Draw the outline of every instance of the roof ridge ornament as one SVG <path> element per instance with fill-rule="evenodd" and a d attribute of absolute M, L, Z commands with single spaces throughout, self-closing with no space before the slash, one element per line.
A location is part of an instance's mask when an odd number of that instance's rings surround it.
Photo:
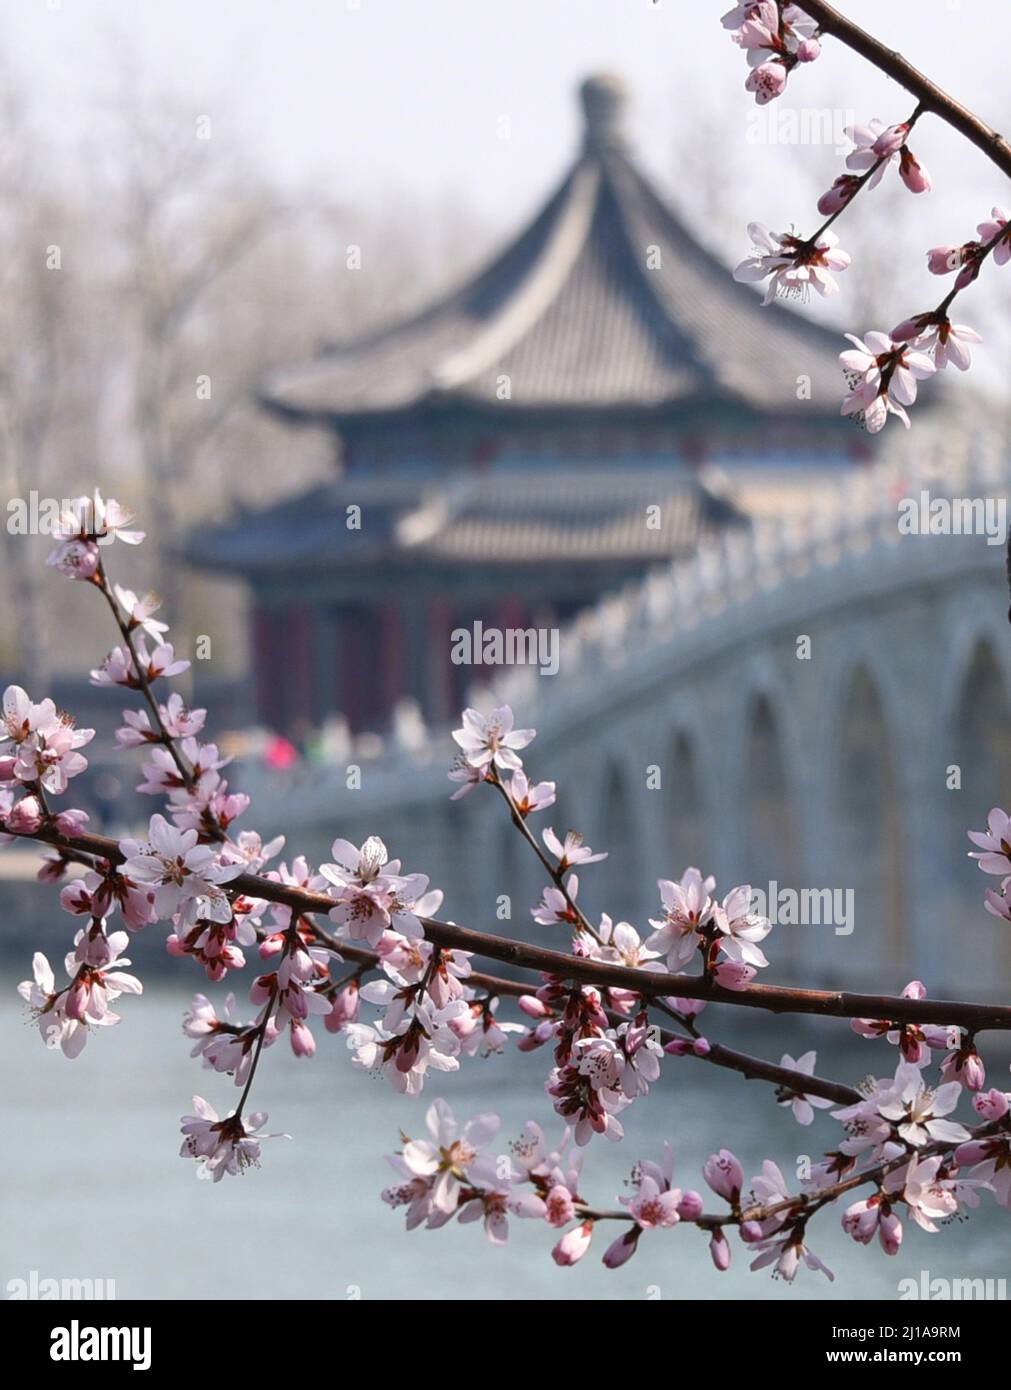
<path fill-rule="evenodd" d="M 624 147 L 624 110 L 627 103 L 628 89 L 623 79 L 612 73 L 599 73 L 588 77 L 580 84 L 579 95 L 584 115 L 585 129 L 585 146 L 588 151 L 597 152 Z"/>

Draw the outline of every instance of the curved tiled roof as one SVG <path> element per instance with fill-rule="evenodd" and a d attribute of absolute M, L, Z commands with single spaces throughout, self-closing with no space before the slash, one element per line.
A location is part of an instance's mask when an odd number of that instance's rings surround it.
<path fill-rule="evenodd" d="M 244 515 L 240 525 L 205 533 L 191 541 L 187 551 L 190 561 L 220 570 L 256 574 L 366 570 L 371 577 L 379 567 L 408 563 L 416 569 L 465 563 L 490 567 L 600 562 L 643 564 L 666 561 L 692 553 L 702 537 L 746 520 L 731 501 L 709 487 L 699 475 L 676 469 L 576 469 L 564 466 L 546 473 L 477 474 L 437 487 L 391 487 L 387 481 L 356 478 L 336 479 L 306 496 Z M 364 522 L 362 530 L 347 530 L 347 504 L 360 506 Z M 658 508 L 653 526 L 646 521 L 650 507 Z"/>
<path fill-rule="evenodd" d="M 839 338 L 778 303 L 763 309 L 755 290 L 734 281 L 728 269 L 689 234 L 630 161 L 617 128 L 615 87 L 599 77 L 583 85 L 588 130 L 584 148 L 573 168 L 533 222 L 476 278 L 420 314 L 355 342 L 336 346 L 307 362 L 278 369 L 262 383 L 263 403 L 290 416 L 339 421 L 462 404 L 502 410 L 661 408 L 696 402 L 737 404 L 762 413 L 838 415 L 840 393 Z M 797 378 L 810 377 L 810 399 L 797 401 Z M 510 399 L 499 399 L 500 378 L 509 377 Z"/>

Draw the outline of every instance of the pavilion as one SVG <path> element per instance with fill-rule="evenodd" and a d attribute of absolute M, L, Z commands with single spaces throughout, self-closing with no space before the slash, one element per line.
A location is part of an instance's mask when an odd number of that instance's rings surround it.
<path fill-rule="evenodd" d="M 756 479 L 812 480 L 866 459 L 868 439 L 840 416 L 839 337 L 780 304 L 767 307 L 682 225 L 634 165 L 622 134 L 622 85 L 612 77 L 592 77 L 581 86 L 585 136 L 576 160 L 538 215 L 480 274 L 416 316 L 267 375 L 260 393 L 264 408 L 293 423 L 332 431 L 339 461 L 332 482 L 203 538 L 189 552 L 195 564 L 246 579 L 252 594 L 252 647 L 259 718 L 274 729 L 293 735 L 340 713 L 354 732 L 385 730 L 400 700 L 412 698 L 430 723 L 454 714 L 474 673 L 450 662 L 451 632 L 476 621 L 503 628 L 557 626 L 606 593 L 696 548 L 701 537 L 727 525 L 748 525 L 750 508 L 740 501 Z"/>

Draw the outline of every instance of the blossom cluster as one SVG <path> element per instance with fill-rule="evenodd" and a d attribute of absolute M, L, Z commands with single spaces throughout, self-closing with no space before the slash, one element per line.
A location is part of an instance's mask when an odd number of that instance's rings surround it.
<path fill-rule="evenodd" d="M 789 76 L 797 66 L 815 61 L 821 53 L 817 24 L 797 5 L 784 0 L 758 0 L 754 3 L 738 3 L 722 17 L 723 27 L 731 31 L 733 40 L 745 53 L 749 71 L 745 86 L 759 105 L 764 105 L 778 97 L 785 91 Z"/>
<path fill-rule="evenodd" d="M 879 433 L 892 415 L 910 428 L 908 409 L 917 399 L 917 383 L 952 365 L 963 373 L 971 366 L 972 347 L 983 340 L 976 330 L 951 318 L 950 307 L 956 296 L 976 280 L 988 256 L 999 266 L 1011 259 L 1011 230 L 1007 208 L 997 205 L 977 227 L 976 236 L 960 244 L 939 244 L 927 251 L 927 269 L 936 276 L 955 275 L 951 290 L 936 307 L 910 315 L 888 332 L 873 330 L 860 337 L 845 334 L 853 346 L 839 354 L 848 387 L 840 409 L 870 434 Z M 925 108 L 920 104 L 908 119 L 890 125 L 876 117 L 846 129 L 853 146 L 846 159 L 846 168 L 818 200 L 817 209 L 826 220 L 807 238 L 793 228 L 779 233 L 756 221 L 747 228 L 754 249 L 734 270 L 735 279 L 747 283 L 766 282 L 765 305 L 782 295 L 804 298 L 812 289 L 823 297 L 839 290 L 835 274 L 850 267 L 851 258 L 840 246 L 832 225 L 861 191 L 875 189 L 893 166 L 907 189 L 917 195 L 932 190 L 931 175 L 910 147 L 910 137 Z M 781 94 L 792 69 L 821 52 L 815 24 L 794 5 L 767 2 L 738 5 L 722 19 L 747 55 L 751 71 L 747 85 L 761 104 Z"/>

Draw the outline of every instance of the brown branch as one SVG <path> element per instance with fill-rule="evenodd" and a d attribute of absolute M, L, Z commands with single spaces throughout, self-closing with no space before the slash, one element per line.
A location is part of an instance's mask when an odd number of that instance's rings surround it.
<path fill-rule="evenodd" d="M 862 1098 L 858 1091 L 843 1084 L 780 1066 L 718 1044 L 711 1044 L 708 1052 L 684 1054 L 739 1073 L 747 1079 L 760 1079 L 784 1088 L 792 1094 L 809 1094 L 821 1096 L 838 1104 L 847 1105 L 858 1103 Z M 352 945 L 334 936 L 310 918 L 302 918 L 320 943 L 336 951 L 344 958 L 365 967 L 373 966 L 379 968 L 381 963 L 377 952 Z M 473 971 L 465 978 L 468 985 L 484 989 L 491 995 L 517 998 L 530 994 L 533 984 Z M 660 1041 L 664 1045 L 675 1040 L 677 1035 L 666 1029 L 659 1029 Z M 611 1011 L 609 1017 L 613 1026 L 627 1021 L 625 1017 Z M 665 1013 L 677 1017 L 672 1010 L 657 1004 Z"/>
<path fill-rule="evenodd" d="M 434 944 L 471 953 L 522 968 L 607 988 L 630 990 L 646 998 L 676 996 L 762 1009 L 775 1013 L 800 1013 L 826 1017 L 867 1018 L 913 1023 L 958 1024 L 976 1033 L 988 1029 L 1011 1030 L 1011 1007 L 973 1003 L 759 985 L 752 984 L 732 992 L 703 977 L 656 973 L 569 955 L 554 950 L 487 934 L 428 918 L 421 919 L 426 938 Z M 327 895 L 279 883 L 245 872 L 229 882 L 230 891 L 283 904 L 305 913 L 328 913 L 334 902 Z M 18 836 L 48 844 L 70 854 L 82 852 L 120 864 L 124 858 L 115 839 L 87 832 L 71 837 L 60 835 L 51 824 L 32 835 Z"/>
<path fill-rule="evenodd" d="M 985 154 L 1006 176 L 1011 177 L 1011 144 L 1002 136 L 923 74 L 898 52 L 889 48 L 823 0 L 802 0 L 801 9 L 818 22 L 823 32 L 830 34 L 901 85 L 917 99 L 925 110 L 934 114 L 951 126 Z"/>
<path fill-rule="evenodd" d="M 854 1105 L 864 1099 L 860 1092 L 850 1086 L 815 1076 L 808 1076 L 795 1070 L 783 1067 L 718 1044 L 712 1044 L 709 1051 L 699 1059 L 739 1073 L 747 1079 L 758 1079 L 780 1086 L 794 1095 L 817 1095 L 841 1105 Z M 687 1052 L 685 1056 L 700 1056 L 693 1052 Z"/>

